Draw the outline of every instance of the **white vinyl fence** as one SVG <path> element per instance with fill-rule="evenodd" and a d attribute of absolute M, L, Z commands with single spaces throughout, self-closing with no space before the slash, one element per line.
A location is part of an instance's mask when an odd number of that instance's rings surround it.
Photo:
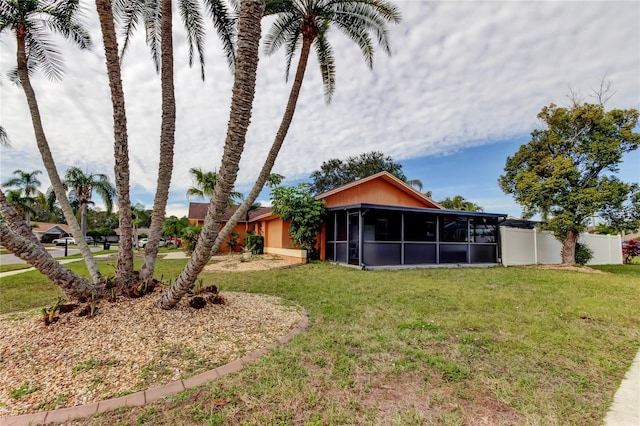
<path fill-rule="evenodd" d="M 535 264 L 561 264 L 561 243 L 554 236 L 552 232 L 533 229 L 524 229 L 504 227 L 500 227 L 502 262 L 503 266 Z M 579 235 L 578 241 L 591 249 L 594 257 L 587 263 L 591 265 L 608 264 L 622 264 L 623 260 L 621 248 L 621 236 L 605 235 L 597 235 L 585 233 Z"/>

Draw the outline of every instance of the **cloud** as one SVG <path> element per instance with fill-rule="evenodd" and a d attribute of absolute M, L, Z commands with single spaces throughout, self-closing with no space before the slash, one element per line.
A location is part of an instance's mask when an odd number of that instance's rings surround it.
<path fill-rule="evenodd" d="M 640 4 L 633 2 L 522 2 L 398 1 L 403 13 L 403 23 L 390 29 L 393 55 L 389 58 L 377 50 L 372 71 L 367 67 L 356 45 L 341 33 L 332 31 L 329 38 L 336 54 L 337 88 L 331 105 L 325 105 L 317 60 L 311 56 L 293 122 L 274 171 L 292 180 L 305 178 L 329 158 L 342 158 L 378 149 L 398 160 L 444 154 L 524 136 L 537 126 L 536 115 L 545 104 L 565 102 L 569 87 L 588 92 L 606 75 L 617 92 L 610 105 L 637 108 L 640 97 Z M 92 172 L 113 174 L 113 137 L 110 96 L 96 11 L 87 10 L 95 46 L 91 52 L 82 52 L 59 40 L 68 67 L 65 80 L 53 83 L 38 75 L 34 82 L 47 135 L 61 174 L 73 164 Z M 201 82 L 198 68 L 188 68 L 186 43 L 176 16 L 175 61 L 177 120 L 172 195 L 183 203 L 185 190 L 192 185 L 188 172 L 191 166 L 213 171 L 219 167 L 229 117 L 232 77 L 213 31 L 207 36 L 206 79 Z M 123 68 L 129 134 L 132 190 L 139 199 L 152 200 L 156 182 L 159 159 L 160 109 L 160 84 L 141 32 L 132 41 Z M 284 58 L 281 52 L 269 57 L 261 56 L 253 115 L 237 185 L 244 192 L 250 187 L 274 138 L 288 98 L 291 82 L 284 82 Z M 1 177 L 4 181 L 15 168 L 44 170 L 36 150 L 28 109 L 22 91 L 4 80 L 1 109 L 2 123 L 12 139 L 12 149 L 1 148 Z M 15 45 L 9 34 L 2 34 L 2 72 L 14 65 Z"/>

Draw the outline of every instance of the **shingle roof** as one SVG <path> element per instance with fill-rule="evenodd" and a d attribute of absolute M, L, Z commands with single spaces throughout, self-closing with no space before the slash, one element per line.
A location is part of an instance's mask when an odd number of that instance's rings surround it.
<path fill-rule="evenodd" d="M 189 202 L 188 219 L 199 220 L 204 220 L 208 209 L 209 203 L 201 203 Z M 249 221 L 251 222 L 254 218 L 262 215 L 271 211 L 271 208 L 267 207 L 260 207 L 257 209 L 249 212 Z M 238 208 L 240 206 L 230 206 L 226 211 L 222 219 L 224 221 L 228 221 Z M 239 222 L 245 222 L 244 216 Z"/>

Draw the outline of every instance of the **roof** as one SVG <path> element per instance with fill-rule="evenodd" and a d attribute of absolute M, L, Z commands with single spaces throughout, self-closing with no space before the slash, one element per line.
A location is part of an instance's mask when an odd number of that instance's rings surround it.
<path fill-rule="evenodd" d="M 191 219 L 200 220 L 204 220 L 210 203 L 203 203 L 189 202 L 188 218 Z M 257 217 L 265 214 L 271 212 L 271 208 L 267 207 L 259 207 L 258 209 L 249 211 L 249 222 L 250 222 Z M 237 210 L 239 207 L 238 205 L 227 208 L 223 216 L 222 221 L 228 221 L 231 217 Z M 245 222 L 245 218 L 241 218 L 238 222 Z"/>
<path fill-rule="evenodd" d="M 339 206 L 327 209 L 329 211 L 338 211 L 348 209 L 374 209 L 398 211 L 409 212 L 431 213 L 441 215 L 453 215 L 471 217 L 481 217 L 504 218 L 508 215 L 504 214 L 469 211 L 455 210 L 433 208 L 426 208 L 384 205 L 365 203 L 343 206 Z"/>
<path fill-rule="evenodd" d="M 33 232 L 36 233 L 61 233 L 59 232 L 70 234 L 72 229 L 66 224 L 51 223 L 41 222 L 31 222 Z"/>
<path fill-rule="evenodd" d="M 376 174 L 363 178 L 333 189 L 324 193 L 317 195 L 316 198 L 320 199 L 324 199 L 336 194 L 364 184 L 374 180 L 382 180 L 390 184 L 397 189 L 425 204 L 437 209 L 442 209 L 442 206 L 430 198 L 420 192 L 405 182 L 386 171 L 383 171 Z"/>

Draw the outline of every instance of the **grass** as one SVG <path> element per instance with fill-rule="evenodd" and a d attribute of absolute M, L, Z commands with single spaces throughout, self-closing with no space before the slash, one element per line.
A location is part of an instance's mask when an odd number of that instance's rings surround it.
<path fill-rule="evenodd" d="M 609 274 L 588 274 L 575 272 L 512 268 L 475 268 L 390 271 L 364 271 L 318 263 L 284 270 L 238 274 L 201 274 L 205 285 L 215 284 L 224 291 L 243 291 L 276 295 L 305 307 L 310 317 L 310 328 L 287 344 L 274 350 L 237 373 L 144 407 L 119 410 L 84 420 L 79 424 L 237 424 L 241 425 L 426 424 L 458 425 L 482 422 L 493 424 L 562 425 L 600 425 L 615 392 L 639 347 L 640 266 L 632 265 L 598 267 Z M 29 306 L 25 300 L 33 286 L 40 286 L 44 298 L 46 283 L 32 272 L 5 278 L 0 286 L 0 311 L 7 312 L 50 304 L 57 294 L 50 284 L 47 302 Z M 175 277 L 186 262 L 182 260 L 159 261 L 156 276 Z M 7 289 L 22 275 L 33 275 L 21 283 L 22 291 L 8 298 Z M 100 263 L 105 272 L 116 265 Z M 230 399 L 229 404 L 219 405 L 217 401 Z M 82 264 L 71 264 L 80 271 Z"/>

